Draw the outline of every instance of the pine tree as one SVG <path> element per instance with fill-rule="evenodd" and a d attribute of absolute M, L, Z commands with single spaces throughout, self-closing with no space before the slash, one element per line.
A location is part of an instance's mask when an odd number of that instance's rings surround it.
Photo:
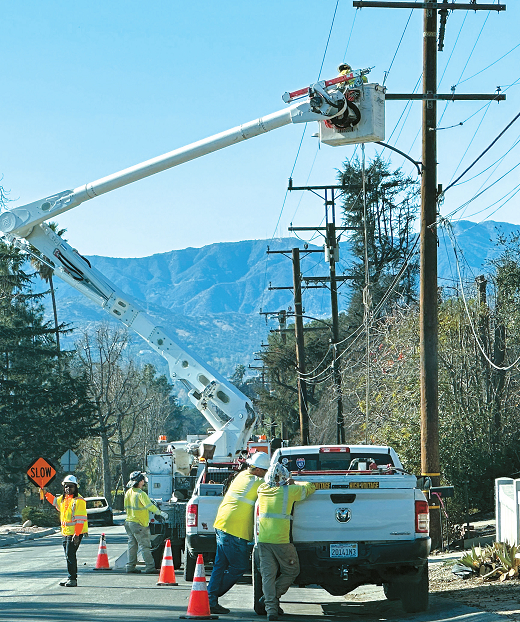
<path fill-rule="evenodd" d="M 74 448 L 78 441 L 89 434 L 94 423 L 93 416 L 94 408 L 88 399 L 85 379 L 71 374 L 66 358 L 59 365 L 55 337 L 55 329 L 43 320 L 42 294 L 33 294 L 30 289 L 33 277 L 24 272 L 28 257 L 13 247 L 0 242 L 0 463 L 8 480 L 21 482 L 26 469 L 31 461 L 40 456 L 57 460 L 67 448 Z"/>

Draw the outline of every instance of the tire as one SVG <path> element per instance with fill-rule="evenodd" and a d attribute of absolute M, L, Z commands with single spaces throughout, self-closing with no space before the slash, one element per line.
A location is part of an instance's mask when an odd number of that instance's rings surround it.
<path fill-rule="evenodd" d="M 266 614 L 265 606 L 259 602 L 263 595 L 262 584 L 262 579 L 259 568 L 259 554 L 255 546 L 252 556 L 252 582 L 253 586 L 254 608 L 255 613 L 260 616 L 265 616 Z"/>
<path fill-rule="evenodd" d="M 388 583 L 383 583 L 383 588 L 385 596 L 389 601 L 396 601 L 401 599 L 401 595 L 400 586 L 396 584 Z"/>
<path fill-rule="evenodd" d="M 400 588 L 401 594 L 401 599 L 403 610 L 407 613 L 416 613 L 428 610 L 429 592 L 428 565 L 426 563 L 423 568 L 419 582 L 411 582 L 403 583 Z"/>
<path fill-rule="evenodd" d="M 184 575 L 184 579 L 187 581 L 193 581 L 194 572 L 195 572 L 196 561 L 196 557 L 191 555 L 187 548 L 185 552 Z"/>
<path fill-rule="evenodd" d="M 179 546 L 173 546 L 172 549 L 172 554 L 174 569 L 177 570 L 181 568 L 182 548 Z"/>

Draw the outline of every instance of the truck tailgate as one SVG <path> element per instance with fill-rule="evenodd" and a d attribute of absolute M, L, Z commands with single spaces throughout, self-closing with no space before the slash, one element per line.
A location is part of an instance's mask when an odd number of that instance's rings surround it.
<path fill-rule="evenodd" d="M 313 481 L 318 485 L 331 485 L 329 489 L 319 489 L 304 501 L 295 504 L 292 531 L 294 543 L 316 542 L 322 540 L 324 533 L 329 542 L 343 542 L 407 540 L 415 537 L 415 494 L 411 478 L 400 476 L 384 476 L 376 481 L 372 478 L 349 478 L 347 482 L 343 477 L 341 483 L 333 476 L 326 481 L 309 477 L 307 481 Z"/>
<path fill-rule="evenodd" d="M 223 498 L 222 496 L 204 496 L 202 502 L 198 504 L 198 527 L 197 531 L 202 534 L 214 533 L 213 525 L 217 512 L 219 506 Z"/>

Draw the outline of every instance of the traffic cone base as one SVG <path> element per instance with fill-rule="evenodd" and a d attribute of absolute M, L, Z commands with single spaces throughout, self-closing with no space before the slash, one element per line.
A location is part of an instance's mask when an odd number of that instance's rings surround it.
<path fill-rule="evenodd" d="M 203 556 L 199 553 L 197 560 L 188 606 L 187 614 L 179 617 L 182 619 L 218 619 L 218 615 L 211 615 L 205 575 Z"/>
<path fill-rule="evenodd" d="M 173 586 L 177 586 L 178 584 L 175 577 L 174 567 L 171 549 L 171 543 L 168 538 L 165 545 L 162 563 L 159 578 L 156 584 L 160 586 L 168 585 Z"/>
<path fill-rule="evenodd" d="M 111 570 L 108 558 L 106 545 L 105 534 L 101 534 L 100 541 L 96 564 L 93 570 L 98 571 L 103 570 L 101 571 L 106 571 Z"/>

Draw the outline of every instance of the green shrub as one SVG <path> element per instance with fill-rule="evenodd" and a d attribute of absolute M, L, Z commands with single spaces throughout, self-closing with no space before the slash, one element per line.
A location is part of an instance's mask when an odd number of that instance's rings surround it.
<path fill-rule="evenodd" d="M 42 527 L 55 527 L 60 525 L 59 514 L 54 508 L 44 509 L 37 507 L 25 507 L 22 511 L 22 521 L 30 520 L 35 525 Z"/>

